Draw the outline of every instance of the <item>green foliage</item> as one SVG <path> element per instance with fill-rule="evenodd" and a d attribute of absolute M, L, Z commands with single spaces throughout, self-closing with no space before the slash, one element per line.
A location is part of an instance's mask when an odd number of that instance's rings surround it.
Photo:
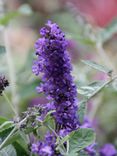
<path fill-rule="evenodd" d="M 93 143 L 94 143 L 95 139 L 95 132 L 91 129 L 87 129 L 89 128 L 85 129 L 81 128 L 76 131 L 74 131 L 72 132 L 61 140 L 57 148 L 61 153 L 62 154 L 64 154 L 66 156 L 77 156 L 79 151 L 80 151 Z M 62 144 L 64 144 L 64 142 L 68 142 L 67 147 L 68 145 L 67 149 L 68 147 L 66 154 L 62 147 Z"/>
<path fill-rule="evenodd" d="M 0 125 L 9 120 L 6 119 L 8 118 L 6 118 L 2 116 L 0 116 Z"/>
<path fill-rule="evenodd" d="M 7 25 L 8 25 L 8 24 L 11 20 L 19 15 L 19 13 L 17 12 L 11 12 L 6 14 L 4 14 L 6 15 L 1 18 L 0 19 L 0 25 L 5 25 L 3 26 Z"/>
<path fill-rule="evenodd" d="M 103 86 L 104 84 L 104 82 L 94 82 L 90 84 L 85 86 L 86 85 L 78 86 L 77 92 L 78 91 L 79 94 L 84 96 L 85 98 L 89 98 L 99 91 Z"/>
<path fill-rule="evenodd" d="M 92 144 L 93 142 L 94 144 L 95 138 L 95 132 L 91 129 L 78 129 L 78 130 L 73 132 L 70 134 L 69 143 L 69 153 L 70 151 L 69 156 L 70 156 L 70 153 L 76 153 L 88 146 Z"/>
<path fill-rule="evenodd" d="M 26 150 L 23 145 L 24 145 L 24 141 L 22 145 L 21 141 L 20 144 L 17 140 L 17 142 L 14 142 L 13 145 L 16 151 L 17 155 L 18 156 L 29 156 L 29 154 Z"/>
<path fill-rule="evenodd" d="M 14 126 L 13 122 L 11 121 L 5 121 L 4 123 L 0 125 L 0 132 L 4 131 L 4 130 Z"/>
<path fill-rule="evenodd" d="M 19 16 L 24 15 L 31 15 L 32 13 L 31 7 L 27 4 L 22 5 L 21 7 L 19 7 L 17 11 L 11 12 L 6 13 L 3 17 L 0 18 L 0 25 L 1 25 L 5 26 L 9 24 L 10 21 Z"/>

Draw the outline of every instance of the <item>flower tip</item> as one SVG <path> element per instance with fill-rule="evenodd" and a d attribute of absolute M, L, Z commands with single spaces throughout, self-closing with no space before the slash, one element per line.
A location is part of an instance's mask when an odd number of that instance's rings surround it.
<path fill-rule="evenodd" d="M 4 77 L 6 76 L 0 76 L 0 95 L 2 95 L 2 93 L 5 89 L 8 85 L 9 87 L 9 83 L 8 80 Z"/>
<path fill-rule="evenodd" d="M 53 24 L 52 23 L 52 22 L 53 21 L 49 20 L 47 21 L 47 25 Z"/>

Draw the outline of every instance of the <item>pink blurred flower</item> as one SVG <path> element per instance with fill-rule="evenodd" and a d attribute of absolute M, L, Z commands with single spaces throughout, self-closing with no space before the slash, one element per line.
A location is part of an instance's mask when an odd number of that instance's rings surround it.
<path fill-rule="evenodd" d="M 74 4 L 77 9 L 78 9 L 81 14 L 85 16 L 87 20 L 93 24 L 98 26 L 103 27 L 107 26 L 113 19 L 117 17 L 117 0 L 87 0 L 89 1 L 85 0 L 68 0 L 73 4 Z M 66 2 L 68 2 L 67 0 Z"/>

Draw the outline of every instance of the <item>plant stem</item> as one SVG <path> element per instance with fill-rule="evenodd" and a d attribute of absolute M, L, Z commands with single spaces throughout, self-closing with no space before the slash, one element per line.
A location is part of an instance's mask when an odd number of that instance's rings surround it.
<path fill-rule="evenodd" d="M 56 137 L 59 137 L 57 133 L 56 133 L 54 129 L 52 129 L 48 124 L 44 125 L 54 133 Z"/>
<path fill-rule="evenodd" d="M 7 141 L 12 135 L 16 130 L 17 128 L 15 126 L 14 128 L 10 133 L 5 139 L 0 146 L 0 148 L 1 150 Z"/>
<path fill-rule="evenodd" d="M 89 97 L 88 96 L 87 102 L 89 100 L 98 94 L 103 88 L 111 83 L 116 79 L 117 79 L 117 75 L 115 76 L 108 81 L 103 84 L 102 87 L 101 87 Z"/>
<path fill-rule="evenodd" d="M 17 117 L 17 113 L 13 106 L 11 102 L 5 93 L 3 91 L 3 95 L 5 99 L 14 113 Z"/>
<path fill-rule="evenodd" d="M 59 143 L 62 147 L 65 153 L 66 153 L 66 149 L 62 143 L 61 145 L 61 140 L 59 136 L 55 131 L 53 128 L 51 128 L 48 124 L 44 125 L 53 132 L 58 139 Z"/>
<path fill-rule="evenodd" d="M 4 122 L 1 126 L 0 124 L 0 129 L 1 129 L 8 124 L 13 124 L 13 121 L 8 121 Z"/>
<path fill-rule="evenodd" d="M 117 79 L 117 75 L 115 76 L 103 84 L 101 88 L 100 88 L 89 97 L 85 100 L 84 101 L 84 102 L 88 102 L 88 101 L 99 93 L 103 88 L 111 83 L 116 79 Z M 91 121 L 93 120 L 96 114 L 98 109 L 100 106 L 101 101 L 100 103 L 98 102 L 97 106 L 96 104 L 93 110 L 92 109 L 92 113 L 90 113 L 90 117 Z"/>
<path fill-rule="evenodd" d="M 5 139 L 0 146 L 0 150 L 1 150 L 7 141 L 13 134 L 15 131 L 19 129 L 22 123 L 26 121 L 28 117 L 26 117 L 17 124 L 15 126 L 13 129 Z"/>
<path fill-rule="evenodd" d="M 69 140 L 67 140 L 67 155 L 69 152 Z"/>
<path fill-rule="evenodd" d="M 10 48 L 9 41 L 7 33 L 7 28 L 5 28 L 4 33 L 4 39 L 6 50 L 6 55 L 9 71 L 10 81 L 11 85 L 12 99 L 12 103 L 16 113 L 17 118 L 18 116 L 18 111 L 17 106 L 18 100 L 16 88 L 16 78 L 15 71 L 14 67 L 11 53 Z"/>

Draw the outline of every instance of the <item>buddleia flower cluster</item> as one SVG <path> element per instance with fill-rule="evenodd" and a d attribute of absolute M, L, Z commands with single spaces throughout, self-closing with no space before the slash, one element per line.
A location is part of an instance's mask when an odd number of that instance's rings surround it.
<path fill-rule="evenodd" d="M 4 77 L 6 76 L 0 76 L 0 94 L 1 96 L 3 92 L 8 85 L 9 87 L 9 83 L 8 80 Z"/>
<path fill-rule="evenodd" d="M 48 22 L 40 31 L 41 38 L 37 40 L 36 44 L 35 44 L 37 60 L 35 60 L 32 69 L 33 73 L 37 76 L 42 73 L 42 81 L 41 85 L 37 87 L 37 89 L 38 93 L 43 92 L 49 100 L 50 102 L 47 106 L 47 110 L 55 110 L 55 113 L 53 113 L 53 116 L 55 120 L 56 126 L 56 130 L 55 128 L 56 133 L 62 136 L 64 136 L 70 132 L 77 129 L 79 126 L 78 118 L 77 113 L 78 108 L 77 104 L 77 94 L 76 87 L 73 81 L 73 78 L 71 74 L 72 68 L 70 61 L 70 58 L 66 49 L 67 47 L 67 42 L 65 38 L 65 34 L 64 34 L 56 23 L 51 23 L 53 22 L 49 21 Z"/>
<path fill-rule="evenodd" d="M 78 128 L 78 123 L 77 114 L 76 114 L 78 109 L 77 104 L 77 96 L 76 87 L 73 81 L 71 74 L 72 66 L 71 68 L 70 59 L 68 53 L 66 50 L 67 45 L 67 41 L 65 40 L 65 36 L 64 34 L 58 26 L 58 25 L 49 21 L 46 25 L 45 27 L 40 30 L 40 34 L 42 37 L 35 44 L 37 59 L 34 63 L 32 70 L 37 76 L 41 73 L 43 74 L 42 80 L 43 82 L 37 89 L 38 92 L 44 92 L 45 94 L 52 102 L 50 107 L 54 106 L 53 107 L 56 111 L 54 115 L 57 125 L 57 131 L 66 129 L 69 131 L 74 130 Z"/>

